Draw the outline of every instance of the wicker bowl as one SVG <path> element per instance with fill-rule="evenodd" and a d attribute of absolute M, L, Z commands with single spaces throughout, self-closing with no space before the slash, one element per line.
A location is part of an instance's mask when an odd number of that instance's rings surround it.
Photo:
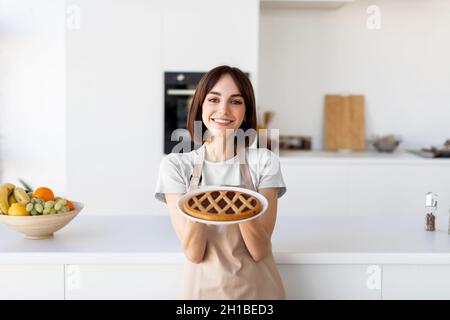
<path fill-rule="evenodd" d="M 18 216 L 0 215 L 0 221 L 7 225 L 9 227 L 23 234 L 28 239 L 45 239 L 53 237 L 54 232 L 59 230 L 68 224 L 71 220 L 77 216 L 79 212 L 83 209 L 84 205 L 78 202 L 72 202 L 75 209 L 68 212 L 55 214 L 34 216 Z"/>

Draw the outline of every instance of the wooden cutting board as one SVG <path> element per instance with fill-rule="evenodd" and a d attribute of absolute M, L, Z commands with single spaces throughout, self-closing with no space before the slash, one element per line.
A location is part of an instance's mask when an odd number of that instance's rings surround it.
<path fill-rule="evenodd" d="M 324 142 L 325 150 L 331 151 L 342 150 L 363 151 L 365 148 L 365 126 L 364 103 L 364 96 L 360 95 L 351 95 L 347 96 L 339 95 L 325 95 L 325 123 Z"/>

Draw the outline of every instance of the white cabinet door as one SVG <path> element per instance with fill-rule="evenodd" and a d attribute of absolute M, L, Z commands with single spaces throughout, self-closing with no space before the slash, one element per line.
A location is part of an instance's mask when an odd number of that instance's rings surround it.
<path fill-rule="evenodd" d="M 438 184 L 434 185 L 430 182 L 435 182 L 439 180 L 430 178 L 439 176 L 439 172 L 434 168 L 423 166 L 377 165 L 356 165 L 349 168 L 349 201 L 351 205 L 351 211 L 358 212 L 362 215 L 379 216 L 389 216 L 402 214 L 415 215 L 423 214 L 423 204 L 425 193 L 434 190 L 438 191 Z"/>
<path fill-rule="evenodd" d="M 224 63 L 238 66 L 250 74 L 251 80 L 257 80 L 257 71 L 259 20 L 259 0 L 230 0 L 226 1 L 218 0 L 192 0 L 188 1 L 182 0 L 161 1 L 163 8 L 162 49 L 163 70 L 182 71 L 190 70 L 207 71 L 213 67 Z M 210 39 L 221 39 L 212 43 Z M 239 48 L 239 54 L 236 54 L 236 48 Z"/>
<path fill-rule="evenodd" d="M 304 299 L 308 300 L 317 299 L 366 299 L 376 300 L 381 299 L 381 281 L 382 267 L 377 265 L 367 266 L 369 265 L 279 265 L 279 269 L 282 277 L 288 299 Z"/>
<path fill-rule="evenodd" d="M 89 205 L 84 208 L 83 214 L 119 214 L 124 215 L 157 212 L 156 201 L 149 200 L 149 190 L 153 190 L 158 176 L 157 170 L 163 148 L 164 117 L 163 100 L 164 85 L 161 50 L 162 18 L 161 1 L 150 1 L 70 0 L 70 5 L 81 10 L 81 23 L 78 29 L 67 28 L 66 39 L 66 116 L 68 120 L 66 128 L 66 169 L 67 193 L 74 199 L 81 199 Z M 130 199 L 148 199 L 149 201 L 133 201 Z M 119 184 L 126 187 L 111 187 Z"/>
<path fill-rule="evenodd" d="M 418 299 L 422 300 L 429 299 L 450 299 L 450 265 L 385 265 L 383 268 L 383 299 Z"/>
<path fill-rule="evenodd" d="M 46 299 L 55 300 L 64 299 L 64 265 L 0 265 L 0 300 L 19 300 L 38 299 L 42 300 Z"/>
<path fill-rule="evenodd" d="M 432 191 L 441 196 L 449 193 L 450 167 L 446 166 L 425 165 L 369 164 L 333 164 L 329 163 L 317 164 L 297 162 L 283 162 L 282 167 L 282 172 L 288 190 L 285 196 L 279 200 L 278 213 L 282 215 L 323 216 L 362 216 L 423 215 L 423 203 L 426 192 Z M 447 228 L 447 218 L 437 220 L 438 227 Z M 440 207 L 445 208 L 450 205 L 450 200 L 442 197 Z"/>
<path fill-rule="evenodd" d="M 167 265 L 158 265 L 66 265 L 66 299 L 72 300 L 77 299 L 181 299 L 182 277 L 183 265 L 179 264 Z"/>
<path fill-rule="evenodd" d="M 347 167 L 343 165 L 311 165 L 313 164 L 302 165 L 298 163 L 282 163 L 282 172 L 287 188 L 286 194 L 279 200 L 278 211 L 280 215 L 321 216 L 331 215 L 335 216 L 344 215 L 351 215 L 347 208 Z"/>
<path fill-rule="evenodd" d="M 410 165 L 382 164 L 377 165 L 373 164 L 357 165 L 348 168 L 348 180 L 349 192 L 348 197 L 350 215 L 377 216 L 408 215 L 420 216 L 424 215 L 423 209 L 424 203 L 424 197 L 427 192 L 432 191 L 440 195 L 444 195 L 449 193 L 450 167 L 446 166 Z M 441 198 L 441 207 L 447 208 L 450 203 L 446 197 Z M 443 222 L 441 218 L 437 223 L 442 227 L 446 228 L 447 218 Z"/>

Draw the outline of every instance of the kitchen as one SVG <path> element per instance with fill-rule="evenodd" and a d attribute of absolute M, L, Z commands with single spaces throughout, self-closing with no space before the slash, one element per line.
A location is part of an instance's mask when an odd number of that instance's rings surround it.
<path fill-rule="evenodd" d="M 273 238 L 274 254 L 291 299 L 449 299 L 450 265 L 448 226 L 450 203 L 450 161 L 445 158 L 424 158 L 407 151 L 440 146 L 449 136 L 449 53 L 450 7 L 447 1 L 365 1 L 231 1 L 181 0 L 140 2 L 21 0 L 0 3 L 1 22 L 6 26 L 2 34 L 0 63 L 1 95 L 1 183 L 22 178 L 35 187 L 45 185 L 85 205 L 80 215 L 50 240 L 31 241 L 0 224 L 0 283 L 11 290 L 1 291 L 2 298 L 94 299 L 98 298 L 125 299 L 176 299 L 180 289 L 183 254 L 168 220 L 166 206 L 152 198 L 164 149 L 165 99 L 164 72 L 204 72 L 219 64 L 237 65 L 248 73 L 255 89 L 259 111 L 274 113 L 267 127 L 280 130 L 280 136 L 308 137 L 310 150 L 280 150 L 280 161 L 288 192 L 279 200 L 277 225 Z M 325 151 L 325 95 L 365 95 L 364 151 Z M 437 231 L 427 233 L 424 229 L 426 192 L 438 194 Z M 393 153 L 377 152 L 372 143 L 372 136 L 399 135 L 401 143 Z M 368 6 L 379 7 L 379 28 L 368 28 Z M 152 289 L 135 285 L 142 280 L 153 284 Z M 10 278 L 20 273 L 21 282 L 11 285 Z M 411 289 L 410 278 L 421 290 Z"/>

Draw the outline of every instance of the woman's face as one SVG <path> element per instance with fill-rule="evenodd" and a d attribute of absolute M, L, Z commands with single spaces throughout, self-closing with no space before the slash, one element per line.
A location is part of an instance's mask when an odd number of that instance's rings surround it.
<path fill-rule="evenodd" d="M 223 136 L 232 133 L 241 126 L 244 119 L 246 107 L 242 96 L 232 78 L 229 74 L 224 74 L 207 95 L 202 106 L 202 121 L 213 136 Z"/>

